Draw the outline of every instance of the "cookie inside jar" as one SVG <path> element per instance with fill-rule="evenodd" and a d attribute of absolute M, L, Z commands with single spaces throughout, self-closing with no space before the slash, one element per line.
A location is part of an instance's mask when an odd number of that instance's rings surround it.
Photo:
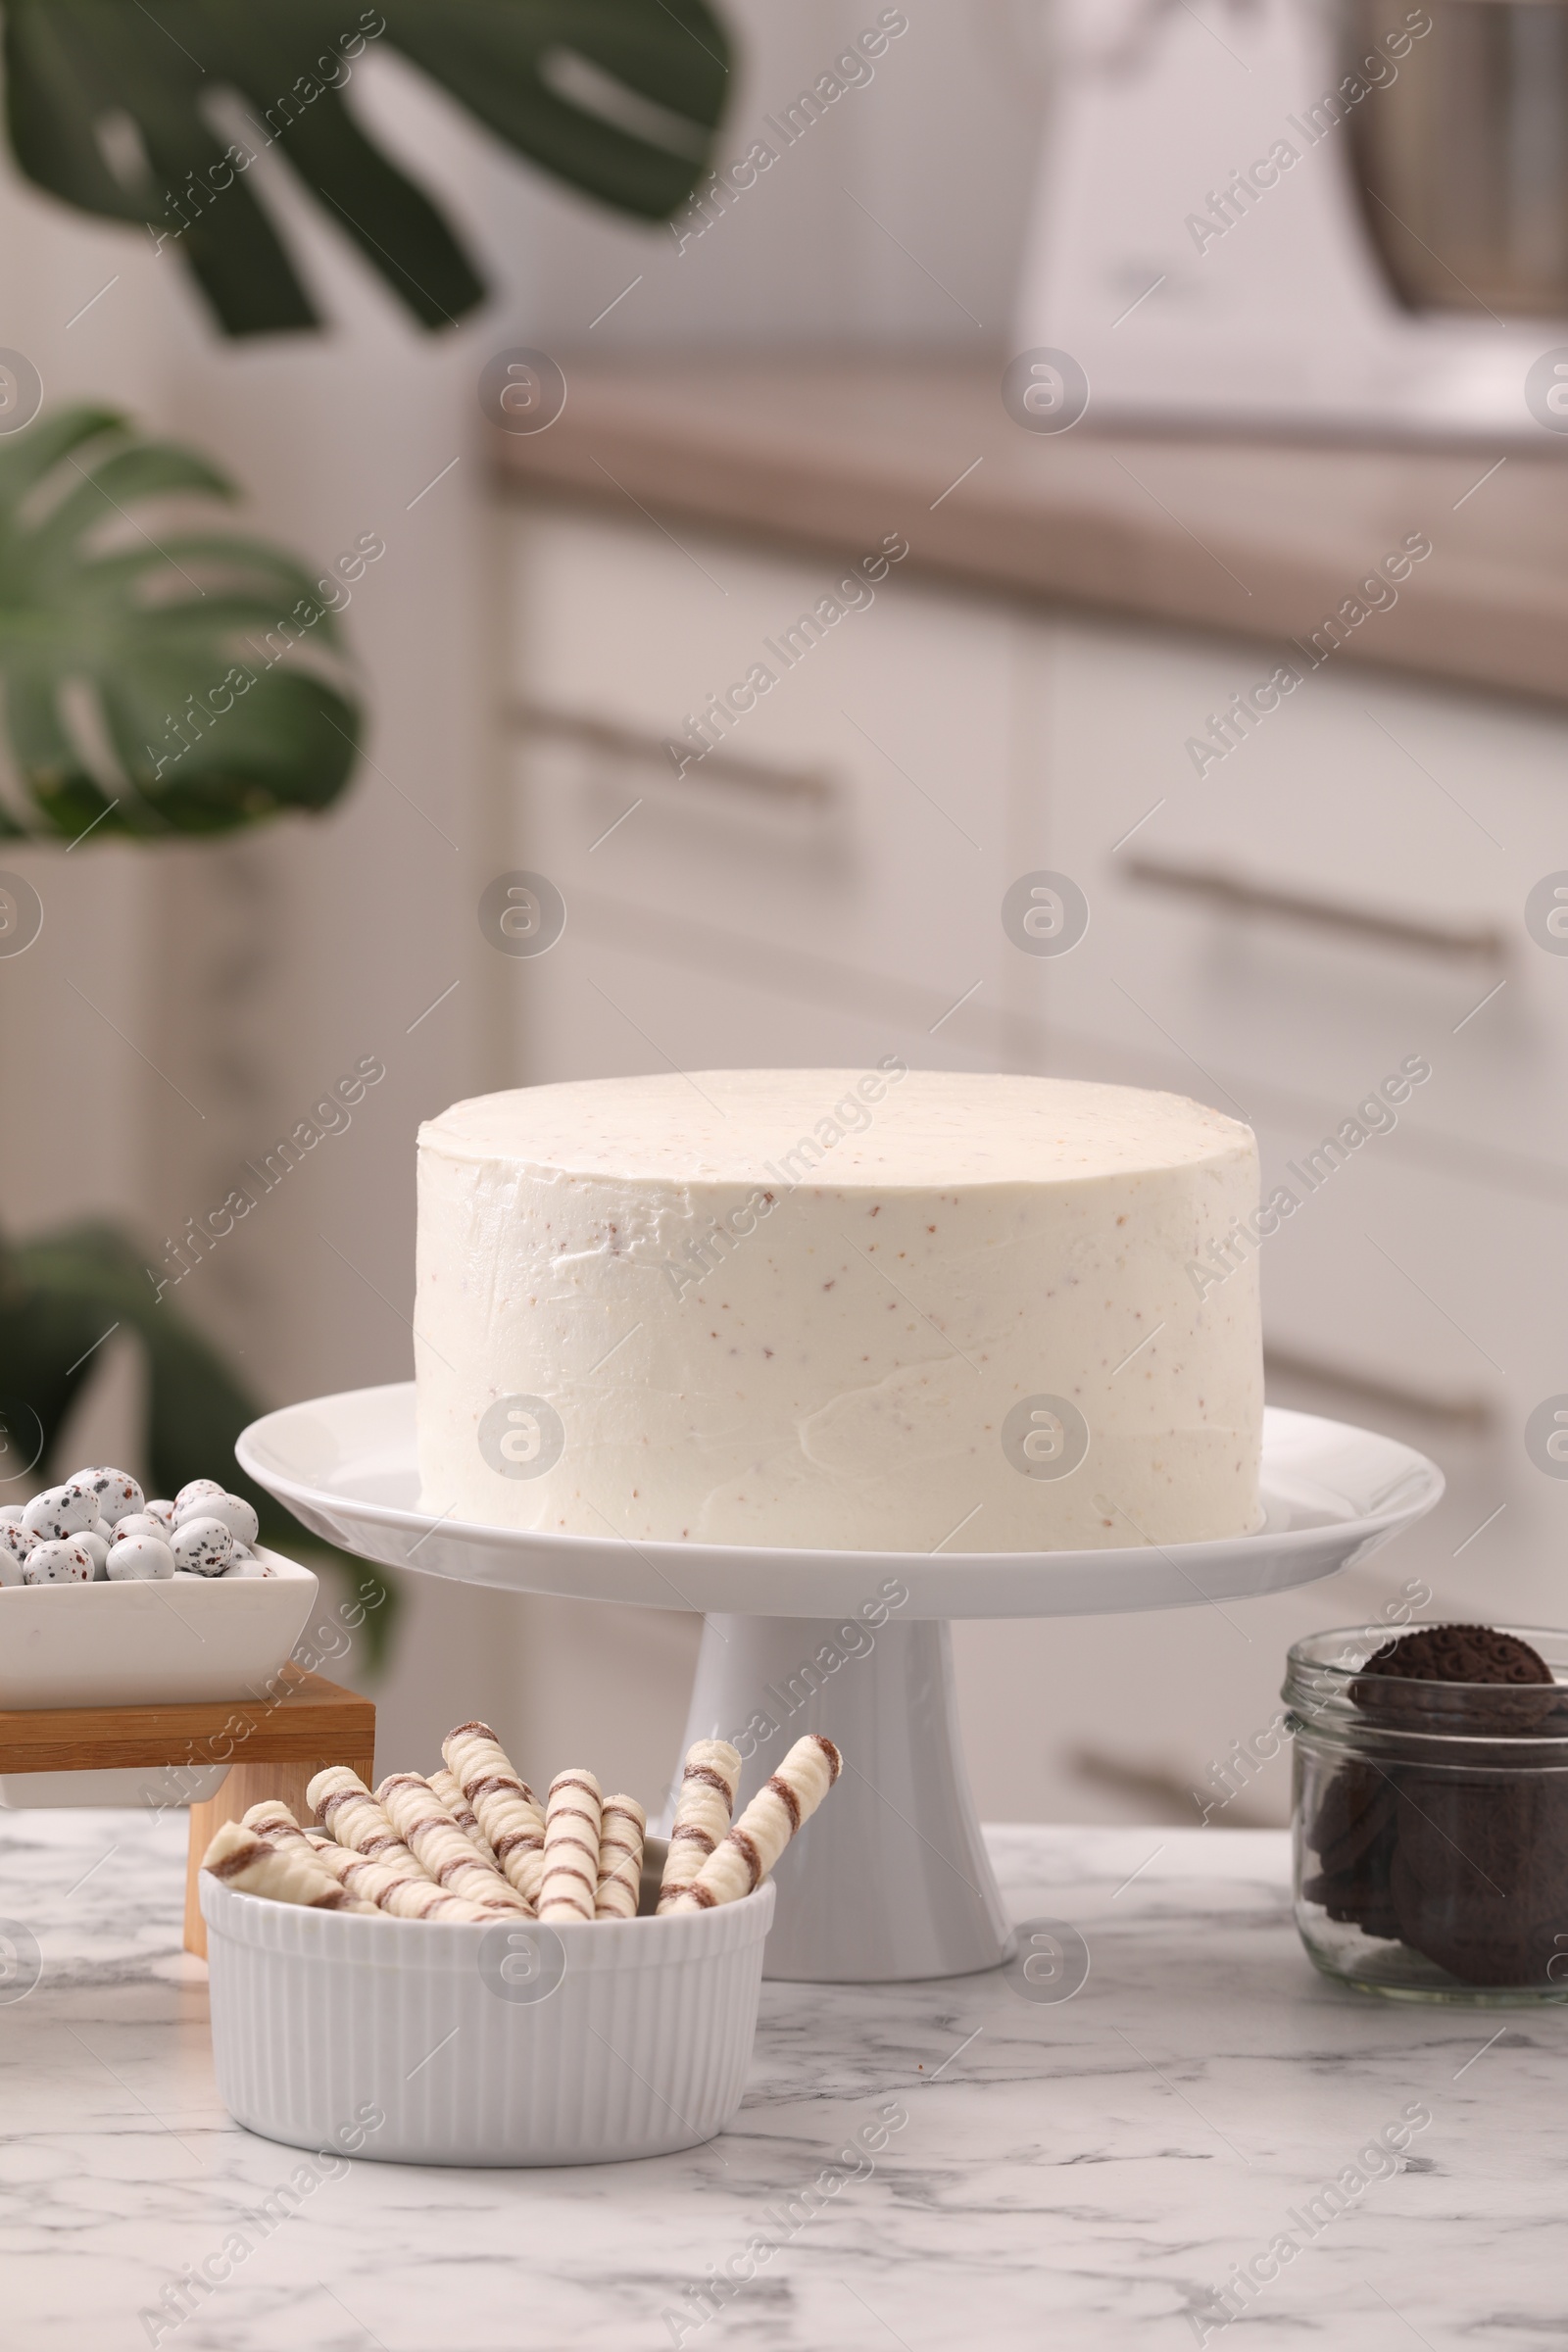
<path fill-rule="evenodd" d="M 1287 1689 L 1296 1740 L 1297 1919 L 1310 1955 L 1326 1972 L 1367 1988 L 1421 1997 L 1565 1998 L 1568 1986 L 1568 1636 L 1446 1623 L 1413 1627 L 1392 1639 L 1369 1640 L 1374 1629 L 1316 1637 L 1293 1649 Z"/>

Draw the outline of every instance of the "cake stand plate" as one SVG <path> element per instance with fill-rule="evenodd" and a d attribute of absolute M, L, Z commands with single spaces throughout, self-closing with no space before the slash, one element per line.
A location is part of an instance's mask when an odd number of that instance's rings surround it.
<path fill-rule="evenodd" d="M 1265 1412 L 1261 1487 L 1265 1522 L 1254 1534 L 1211 1542 L 1055 1553 L 844 1552 L 658 1542 L 520 1530 L 466 1522 L 420 1505 L 413 1383 L 352 1392 L 281 1409 L 252 1424 L 235 1447 L 239 1464 L 321 1537 L 381 1564 L 512 1590 L 703 1613 L 706 1621 L 686 1736 L 733 1739 L 745 1760 L 738 1803 L 744 1803 L 803 1732 L 823 1731 L 844 1750 L 846 1771 L 820 1816 L 782 1858 L 765 1973 L 794 1981 L 873 1982 L 965 1974 L 1000 1965 L 1011 1948 L 1004 1911 L 980 1838 L 957 1732 L 949 1620 L 1129 1613 L 1256 1596 L 1318 1581 L 1359 1561 L 1432 1507 L 1444 1490 L 1437 1466 L 1398 1442 L 1346 1425 L 1272 1407 Z"/>

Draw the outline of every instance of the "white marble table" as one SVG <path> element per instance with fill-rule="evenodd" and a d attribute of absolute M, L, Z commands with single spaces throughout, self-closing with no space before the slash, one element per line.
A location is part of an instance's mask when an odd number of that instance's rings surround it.
<path fill-rule="evenodd" d="M 1407 2345 L 1557 2352 L 1567 2332 L 1568 2013 L 1402 2007 L 1344 1994 L 1311 1972 L 1288 1919 L 1286 1838 L 1273 1833 L 1002 1829 L 991 1843 L 1013 1917 L 1073 1922 L 1093 1957 L 1088 1983 L 1068 2002 L 1027 2002 L 1003 1976 L 842 1990 L 765 1984 L 752 2083 L 734 2129 L 705 2149 L 657 2161 L 560 2173 L 464 2173 L 359 2162 L 321 2184 L 179 2327 L 143 2320 L 168 2284 L 220 2249 L 235 2219 L 288 2180 L 296 2155 L 234 2127 L 214 2091 L 203 1967 L 179 1953 L 183 1815 L 0 1814 L 0 1914 L 36 1935 L 44 1967 L 34 1990 L 0 2006 L 0 2337 L 11 2352 L 88 2352 L 159 2342 L 189 2352 L 627 2352 L 681 2342 L 706 2352 L 1151 2346 L 1269 2340 L 1372 2352 Z M 784 2206 L 890 2101 L 906 2116 L 871 2168 L 788 2228 Z M 1431 2118 L 1338 2213 L 1307 2204 L 1408 2108 Z M 705 2325 L 686 2291 L 760 2234 L 784 2242 Z M 1209 2294 L 1240 2264 L 1275 2271 L 1224 2326 Z M 1288 2264 L 1265 2251 L 1285 2231 L 1300 2243 Z"/>

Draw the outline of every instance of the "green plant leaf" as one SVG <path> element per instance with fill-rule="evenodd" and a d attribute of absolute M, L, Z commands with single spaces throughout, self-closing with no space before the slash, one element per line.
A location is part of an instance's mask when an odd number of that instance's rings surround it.
<path fill-rule="evenodd" d="M 423 327 L 441 327 L 475 307 L 486 289 L 461 242 L 430 199 L 368 139 L 342 94 L 362 56 L 375 44 L 400 51 L 507 145 L 614 210 L 658 220 L 669 217 L 705 172 L 729 86 L 730 44 L 706 0 L 385 0 L 353 16 L 336 0 L 160 0 L 155 12 L 128 0 L 5 0 L 6 107 L 10 140 L 20 168 L 37 184 L 80 210 L 123 222 L 145 222 L 159 251 L 176 254 L 193 273 L 223 331 L 235 336 L 315 326 L 319 315 L 249 175 L 260 157 L 273 148 Z"/>
<path fill-rule="evenodd" d="M 361 720 L 346 675 L 329 590 L 284 550 L 237 533 L 151 530 L 137 513 L 150 499 L 233 499 L 233 485 L 199 453 L 140 437 L 112 410 L 76 407 L 45 415 L 24 433 L 0 440 L 0 665 L 6 729 L 24 799 L 0 808 L 0 835 L 65 836 L 220 834 L 286 809 L 322 810 L 346 788 L 356 759 Z"/>
<path fill-rule="evenodd" d="M 15 1247 L 0 1248 L 0 1500 L 24 1500 L 40 1486 L 65 1421 L 101 1363 L 102 1342 L 117 1328 L 134 1335 L 146 1356 L 148 1410 L 146 1456 L 152 1493 L 172 1496 L 190 1478 L 216 1475 L 257 1507 L 263 1543 L 291 1555 L 301 1548 L 348 1570 L 363 1613 L 363 1628 L 355 1628 L 368 1665 L 376 1670 L 384 1661 L 397 1610 L 397 1591 L 381 1571 L 323 1543 L 238 1469 L 234 1442 L 260 1409 L 218 1353 L 167 1297 L 159 1298 L 132 1241 L 112 1226 L 88 1221 Z"/>

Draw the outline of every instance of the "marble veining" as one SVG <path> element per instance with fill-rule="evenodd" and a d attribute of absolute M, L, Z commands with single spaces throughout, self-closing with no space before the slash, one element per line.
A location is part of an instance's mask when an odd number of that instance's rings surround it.
<path fill-rule="evenodd" d="M 751 2087 L 732 2131 L 689 2155 L 553 2174 L 464 2172 L 357 2163 L 327 2180 L 162 2343 L 196 2352 L 492 2352 L 699 2345 L 703 2352 L 1150 2346 L 1275 2341 L 1367 2352 L 1407 2344 L 1543 2352 L 1568 2334 L 1562 2214 L 1568 2174 L 1568 2011 L 1429 2010 L 1359 1999 L 1316 1977 L 1298 1945 L 1287 1905 L 1288 1841 L 1272 1832 L 1004 1828 L 988 1835 L 1012 1916 L 1068 1922 L 1087 1941 L 1091 1971 L 1069 2001 L 1026 2000 L 1007 1974 L 890 1987 L 765 1986 Z M 155 2340 L 141 2314 L 292 2172 L 297 2154 L 238 2130 L 216 2099 L 203 1968 L 179 1952 L 184 1818 L 79 1811 L 0 1816 L 0 1920 L 36 1937 L 43 1973 L 24 1998 L 0 1982 L 0 2231 L 5 2343 L 21 2352 L 94 2352 Z M 1211 2291 L 1267 2247 L 1369 2141 L 1412 2107 L 1431 2114 L 1396 2159 L 1223 2325 Z M 811 2219 L 788 2206 L 866 2123 L 906 2117 Z M 686 2293 L 760 2234 L 777 2249 L 712 2317 Z"/>

